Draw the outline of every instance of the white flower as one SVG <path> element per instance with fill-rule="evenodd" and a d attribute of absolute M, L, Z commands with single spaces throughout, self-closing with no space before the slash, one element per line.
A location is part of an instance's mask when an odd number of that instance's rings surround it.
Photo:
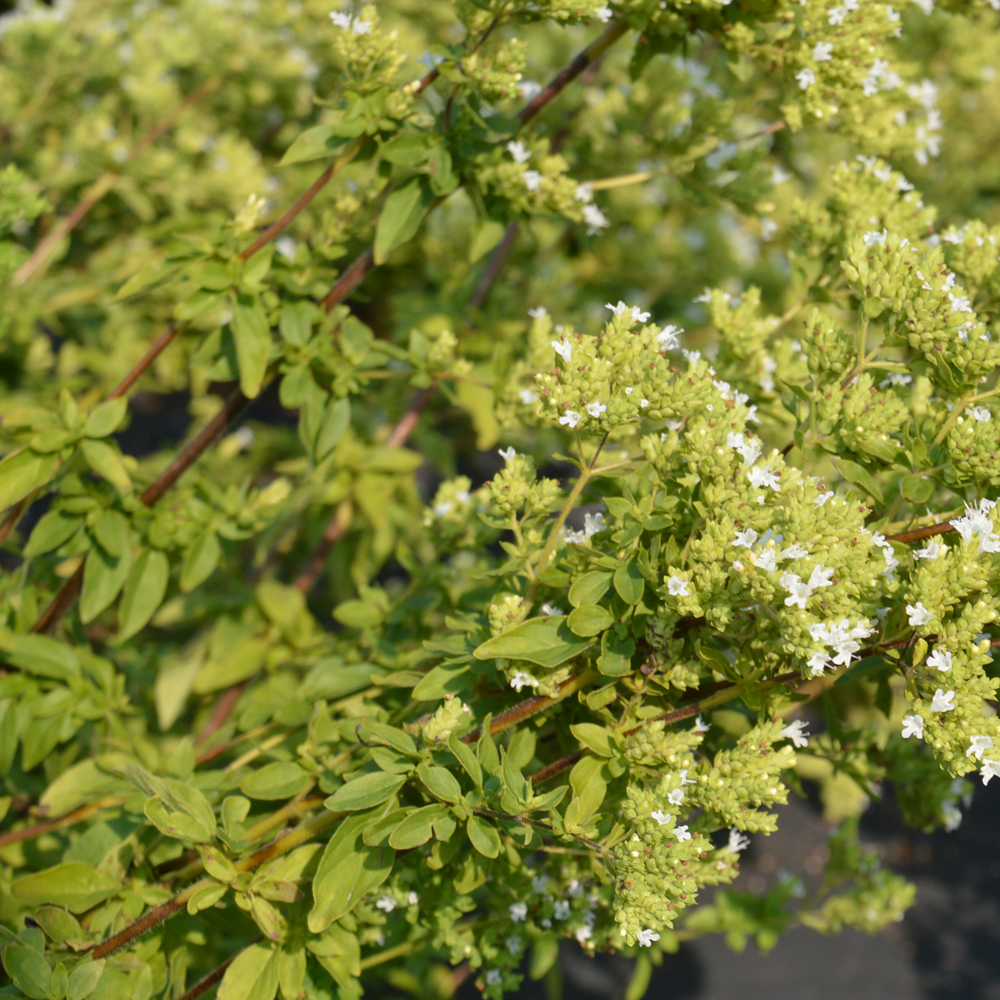
<path fill-rule="evenodd" d="M 803 68 L 794 76 L 798 82 L 801 89 L 805 90 L 811 85 L 815 83 L 816 78 L 813 70 L 809 68 Z"/>
<path fill-rule="evenodd" d="M 574 930 L 574 935 L 579 943 L 581 944 L 592 937 L 593 931 L 591 926 L 586 924 L 580 927 L 579 927 Z"/>
<path fill-rule="evenodd" d="M 331 12 L 329 16 L 334 24 L 344 30 L 349 30 L 358 35 L 362 35 L 370 33 L 372 29 L 371 23 L 341 12 Z"/>
<path fill-rule="evenodd" d="M 541 84 L 532 80 L 523 80 L 519 83 L 522 98 L 527 101 L 531 101 L 541 92 L 543 88 Z"/>
<path fill-rule="evenodd" d="M 563 337 L 561 341 L 551 341 L 551 345 L 556 354 L 558 355 L 567 363 L 571 362 L 572 358 L 572 346 L 568 338 Z"/>
<path fill-rule="evenodd" d="M 741 532 L 737 532 L 735 540 L 730 545 L 737 547 L 744 547 L 749 550 L 759 537 L 757 532 L 753 528 L 748 528 Z"/>
<path fill-rule="evenodd" d="M 961 825 L 962 817 L 961 811 L 954 802 L 948 801 L 944 801 L 941 805 L 941 810 L 944 821 L 944 827 L 947 832 L 951 832 L 957 829 Z"/>
<path fill-rule="evenodd" d="M 682 802 L 684 795 L 682 788 L 678 788 L 670 792 L 667 796 L 667 800 L 673 805 L 679 806 Z"/>
<path fill-rule="evenodd" d="M 987 785 L 992 777 L 1000 776 L 1000 763 L 992 760 L 985 760 L 980 772 L 983 780 L 983 784 Z"/>
<path fill-rule="evenodd" d="M 787 597 L 784 602 L 786 606 L 797 605 L 800 609 L 804 609 L 806 600 L 812 594 L 812 590 L 808 584 L 802 581 L 797 574 L 785 573 L 779 578 L 779 584 L 788 591 L 791 596 Z"/>
<path fill-rule="evenodd" d="M 974 313 L 968 297 L 962 296 L 957 296 L 949 291 L 948 296 L 953 312 Z"/>
<path fill-rule="evenodd" d="M 796 747 L 804 747 L 808 745 L 807 723 L 802 720 L 797 720 L 780 731 L 779 738 L 791 739 L 793 743 Z"/>
<path fill-rule="evenodd" d="M 688 769 L 684 768 L 679 771 L 679 774 L 681 781 L 682 786 L 690 784 L 692 785 L 697 783 L 694 780 L 687 777 L 688 773 Z"/>
<path fill-rule="evenodd" d="M 903 720 L 902 737 L 907 738 L 914 736 L 922 740 L 924 733 L 924 719 L 919 715 L 912 713 L 904 716 Z"/>
<path fill-rule="evenodd" d="M 704 722 L 701 713 L 695 719 L 694 731 L 698 733 L 704 733 L 709 731 L 710 725 Z"/>
<path fill-rule="evenodd" d="M 673 325 L 669 325 L 657 334 L 656 338 L 657 342 L 662 350 L 677 350 L 680 346 L 679 333 L 684 332 Z"/>
<path fill-rule="evenodd" d="M 869 231 L 864 234 L 863 240 L 866 247 L 870 247 L 877 244 L 885 246 L 887 238 L 887 229 L 884 228 L 881 232 L 875 231 Z"/>
<path fill-rule="evenodd" d="M 847 13 L 847 8 L 843 6 L 838 6 L 831 9 L 829 13 L 828 22 L 831 25 L 838 25 L 842 24 Z"/>
<path fill-rule="evenodd" d="M 701 351 L 690 351 L 682 348 L 682 354 L 691 366 L 695 365 L 701 358 Z"/>
<path fill-rule="evenodd" d="M 549 880 L 548 876 L 544 875 L 532 877 L 532 886 L 535 893 L 541 895 L 547 891 Z"/>
<path fill-rule="evenodd" d="M 435 505 L 433 511 L 436 517 L 443 518 L 452 510 L 453 504 L 447 501 Z"/>
<path fill-rule="evenodd" d="M 992 738 L 987 735 L 972 736 L 970 744 L 966 752 L 966 756 L 970 759 L 974 757 L 978 760 L 982 761 L 984 751 L 993 748 L 994 744 Z"/>
<path fill-rule="evenodd" d="M 511 154 L 516 163 L 522 164 L 530 160 L 532 154 L 525 146 L 523 142 L 511 140 L 506 146 L 507 151 Z"/>
<path fill-rule="evenodd" d="M 780 492 L 781 488 L 776 474 L 771 471 L 769 467 L 752 467 L 747 473 L 751 486 L 756 489 L 761 489 L 768 486 L 776 492 Z"/>
<path fill-rule="evenodd" d="M 526 920 L 527 914 L 527 904 L 520 902 L 509 905 L 509 914 L 512 922 L 518 922 Z"/>
<path fill-rule="evenodd" d="M 832 58 L 833 43 L 820 41 L 815 44 L 812 56 L 813 60 L 817 62 L 830 61 Z"/>
<path fill-rule="evenodd" d="M 812 571 L 807 585 L 812 589 L 823 587 L 832 586 L 833 569 L 826 568 L 821 565 L 817 565 Z"/>
<path fill-rule="evenodd" d="M 538 687 L 539 681 L 530 674 L 522 671 L 517 671 L 510 682 L 510 686 L 515 690 L 519 692 L 526 686 L 533 688 Z"/>
<path fill-rule="evenodd" d="M 578 424 L 582 416 L 577 411 L 567 410 L 565 414 L 559 418 L 559 424 L 567 426 L 574 429 Z"/>
<path fill-rule="evenodd" d="M 512 445 L 506 449 L 502 449 L 498 450 L 498 454 L 509 464 L 516 456 L 516 452 Z"/>
<path fill-rule="evenodd" d="M 640 400 L 640 407 L 642 408 L 646 408 L 650 405 L 648 399 L 643 398 L 641 399 Z"/>
<path fill-rule="evenodd" d="M 730 831 L 729 839 L 727 847 L 728 851 L 733 853 L 737 853 L 742 851 L 749 847 L 750 842 L 748 837 L 742 834 L 734 827 Z"/>
<path fill-rule="evenodd" d="M 781 551 L 781 559 L 800 559 L 808 556 L 808 549 L 799 543 L 794 543 Z"/>
<path fill-rule="evenodd" d="M 683 420 L 668 420 L 664 423 L 668 429 L 672 431 L 678 431 L 682 429 L 683 425 Z M 661 435 L 661 441 L 665 439 L 665 435 Z"/>
<path fill-rule="evenodd" d="M 555 616 L 562 615 L 563 613 L 562 609 L 550 603 L 546 603 L 542 605 L 542 609 L 543 614 Z"/>
<path fill-rule="evenodd" d="M 833 491 L 828 491 L 818 495 L 813 501 L 815 506 L 819 507 L 823 507 L 828 500 L 832 499 L 835 495 Z"/>
<path fill-rule="evenodd" d="M 522 404 L 529 405 L 538 401 L 538 395 L 531 389 L 526 388 L 520 390 L 519 395 Z"/>
<path fill-rule="evenodd" d="M 554 918 L 558 920 L 565 920 L 570 916 L 571 904 L 567 901 L 559 901 L 555 903 L 554 910 Z"/>
<path fill-rule="evenodd" d="M 676 827 L 674 832 L 679 843 L 680 842 L 684 842 L 692 839 L 692 836 L 689 832 L 687 824 Z"/>
<path fill-rule="evenodd" d="M 991 419 L 992 415 L 989 409 L 983 406 L 977 406 L 971 408 L 969 412 L 978 423 L 988 423 Z"/>
<path fill-rule="evenodd" d="M 485 981 L 487 985 L 499 985 L 502 981 L 502 975 L 500 970 L 494 969 L 486 971 Z"/>
<path fill-rule="evenodd" d="M 530 192 L 537 192 L 540 188 L 542 180 L 542 174 L 535 170 L 527 170 L 523 172 L 522 177 L 526 186 Z"/>
<path fill-rule="evenodd" d="M 616 306 L 610 303 L 606 303 L 605 307 L 611 311 L 615 317 L 620 317 L 630 308 L 622 301 L 620 299 Z"/>
<path fill-rule="evenodd" d="M 506 946 L 511 955 L 516 956 L 520 954 L 523 950 L 523 939 L 515 935 L 507 939 Z"/>
<path fill-rule="evenodd" d="M 648 321 L 651 315 L 650 312 L 641 310 L 638 306 L 633 306 L 631 312 L 631 317 L 633 322 L 644 323 Z"/>
<path fill-rule="evenodd" d="M 637 940 L 640 946 L 645 947 L 649 947 L 656 941 L 660 940 L 660 935 L 652 930 L 650 929 L 643 929 L 637 935 Z"/>
<path fill-rule="evenodd" d="M 583 209 L 583 219 L 587 226 L 587 235 L 593 235 L 610 225 L 609 220 L 597 206 L 592 204 L 586 204 Z"/>
<path fill-rule="evenodd" d="M 909 625 L 914 627 L 924 625 L 930 622 L 933 618 L 933 614 L 923 606 L 922 602 L 918 602 L 915 606 L 907 604 L 906 609 L 908 616 Z"/>
<path fill-rule="evenodd" d="M 392 897 L 387 895 L 383 895 L 375 903 L 375 907 L 387 913 L 393 912 L 397 905 L 397 901 Z"/>
<path fill-rule="evenodd" d="M 410 906 L 417 905 L 419 901 L 419 896 L 415 891 L 411 891 L 408 893 L 407 902 Z"/>
<path fill-rule="evenodd" d="M 345 30 L 349 30 L 351 24 L 352 16 L 349 14 L 341 12 L 331 12 L 329 16 L 332 22 L 337 26 Z"/>
<path fill-rule="evenodd" d="M 955 707 L 954 703 L 955 691 L 953 690 L 946 692 L 939 688 L 935 692 L 931 705 L 931 711 L 938 712 L 952 711 Z"/>
<path fill-rule="evenodd" d="M 735 560 L 732 565 L 735 570 L 742 572 L 746 569 L 745 565 L 739 560 Z"/>
<path fill-rule="evenodd" d="M 829 657 L 823 652 L 815 652 L 809 658 L 807 662 L 813 676 L 820 676 L 832 663 Z"/>
<path fill-rule="evenodd" d="M 586 406 L 586 409 L 589 415 L 595 418 L 599 417 L 607 410 L 607 406 L 598 401 L 594 401 Z"/>
<path fill-rule="evenodd" d="M 612 9 L 606 6 L 603 6 L 595 12 L 595 16 L 603 23 L 607 23 L 612 18 L 614 13 Z"/>
<path fill-rule="evenodd" d="M 293 262 L 296 254 L 298 245 L 296 240 L 289 236 L 283 236 L 275 241 L 275 248 L 281 256 L 290 262 Z"/>
<path fill-rule="evenodd" d="M 666 825 L 672 819 L 671 815 L 666 813 L 661 810 L 651 812 L 651 818 L 655 819 L 659 826 Z"/>
<path fill-rule="evenodd" d="M 947 546 L 936 539 L 932 539 L 924 549 L 913 553 L 915 558 L 930 559 L 936 559 L 943 552 L 947 552 Z"/>
<path fill-rule="evenodd" d="M 581 183 L 577 185 L 574 194 L 574 200 L 588 203 L 592 200 L 593 194 L 593 187 L 592 183 Z"/>
<path fill-rule="evenodd" d="M 951 670 L 952 664 L 952 655 L 950 651 L 940 649 L 936 648 L 926 661 L 929 666 L 936 667 L 939 671 L 944 672 Z"/>
<path fill-rule="evenodd" d="M 787 171 L 780 165 L 775 165 L 772 171 L 771 181 L 772 185 L 777 186 L 784 183 L 793 177 L 793 174 Z"/>
<path fill-rule="evenodd" d="M 667 582 L 668 586 L 668 593 L 672 596 L 689 596 L 688 582 L 676 575 L 672 575 Z"/>
<path fill-rule="evenodd" d="M 548 315 L 546 307 L 542 306 L 539 306 L 528 310 L 528 315 L 534 319 L 541 319 Z"/>
<path fill-rule="evenodd" d="M 776 551 L 774 547 L 769 545 L 760 555 L 754 554 L 751 557 L 755 567 L 759 568 L 768 572 L 774 572 L 776 569 Z"/>

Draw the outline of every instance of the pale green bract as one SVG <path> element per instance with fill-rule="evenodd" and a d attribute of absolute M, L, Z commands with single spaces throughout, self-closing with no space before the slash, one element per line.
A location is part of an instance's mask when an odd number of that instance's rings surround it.
<path fill-rule="evenodd" d="M 638 958 L 627 997 L 639 1000 L 661 955 L 704 933 L 768 950 L 789 927 L 875 932 L 903 917 L 915 889 L 857 842 L 858 815 L 889 786 L 911 826 L 954 829 L 973 784 L 1000 775 L 998 636 L 1000 428 L 1000 226 L 991 214 L 1000 23 L 991 1 L 908 4 L 691 0 L 388 3 L 331 10 L 325 0 L 77 0 L 50 5 L 25 0 L 0 19 L 0 931 L 5 995 L 42 1000 L 193 1000 L 217 987 L 220 1000 L 351 1000 L 383 986 L 444 1000 L 468 974 L 491 1000 L 552 969 L 561 939 Z M 791 873 L 752 893 L 739 881 L 740 852 L 777 829 L 784 803 L 814 781 L 834 832 L 822 881 Z"/>

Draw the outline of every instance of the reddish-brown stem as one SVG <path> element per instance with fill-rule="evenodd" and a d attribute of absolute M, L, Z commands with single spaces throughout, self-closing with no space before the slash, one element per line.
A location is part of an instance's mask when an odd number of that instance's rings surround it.
<path fill-rule="evenodd" d="M 139 499 L 147 506 L 153 506 L 177 480 L 201 455 L 237 416 L 245 410 L 251 401 L 237 388 L 228 398 L 220 410 L 188 444 L 167 468 L 147 489 Z M 58 592 L 30 631 L 36 634 L 49 634 L 73 604 L 81 593 L 85 564 L 85 559 Z"/>
<path fill-rule="evenodd" d="M 155 360 L 174 339 L 182 327 L 178 324 L 172 324 L 149 348 L 143 356 L 117 386 L 109 394 L 107 398 L 109 400 L 123 396 L 150 367 Z"/>
<path fill-rule="evenodd" d="M 344 501 L 338 507 L 327 526 L 318 544 L 294 583 L 295 587 L 304 594 L 309 592 L 320 577 L 327 557 L 335 544 L 341 538 L 348 527 L 352 511 L 349 501 Z M 397 424 L 385 442 L 385 447 L 399 447 L 404 444 L 417 425 L 420 415 L 434 393 L 435 387 L 433 385 L 423 389 L 416 395 L 409 408 Z"/>
<path fill-rule="evenodd" d="M 0 847 L 30 839 L 48 832 L 78 823 L 92 816 L 104 808 L 120 804 L 121 800 L 116 798 L 107 798 L 82 807 L 60 818 L 37 824 L 0 835 Z"/>
<path fill-rule="evenodd" d="M 886 536 L 886 540 L 907 543 L 914 542 L 956 530 L 949 520 L 909 531 Z"/>
<path fill-rule="evenodd" d="M 369 247 L 361 256 L 356 259 L 338 279 L 322 301 L 323 306 L 326 311 L 330 311 L 344 300 L 374 269 L 374 247 Z"/>
<path fill-rule="evenodd" d="M 520 224 L 515 221 L 508 225 L 500 243 L 493 252 L 487 266 L 480 279 L 470 299 L 470 306 L 475 309 L 482 309 L 491 291 L 506 263 L 512 251 L 519 233 Z"/>
<path fill-rule="evenodd" d="M 25 497 L 12 508 L 8 515 L 0 526 L 0 547 L 5 541 L 8 536 L 22 516 L 27 505 L 29 497 Z"/>
<path fill-rule="evenodd" d="M 180 477 L 207 449 L 232 421 L 238 417 L 249 405 L 250 401 L 238 388 L 231 393 L 220 410 L 182 450 L 166 470 L 160 474 L 141 496 L 141 501 L 147 506 L 153 506 Z"/>
<path fill-rule="evenodd" d="M 216 731 L 223 726 L 239 699 L 245 684 L 237 684 L 225 691 L 220 698 L 210 718 L 197 737 L 194 744 L 196 747 L 205 743 Z"/>
<path fill-rule="evenodd" d="M 108 192 L 119 175 L 119 170 L 108 171 L 95 181 L 70 213 L 45 236 L 28 259 L 14 275 L 13 282 L 17 285 L 25 283 L 45 262 L 56 245 L 76 227 L 95 205 L 99 203 Z M 214 77 L 193 92 L 150 130 L 129 152 L 124 164 L 131 163 L 166 131 L 175 122 L 182 112 L 202 99 L 221 85 L 222 77 Z"/>
<path fill-rule="evenodd" d="M 195 1000 L 221 981 L 226 971 L 239 955 L 243 953 L 244 949 L 231 956 L 206 975 L 181 996 L 179 1000 Z M 257 938 L 252 944 L 262 939 Z"/>
<path fill-rule="evenodd" d="M 560 684 L 557 694 L 553 697 L 537 696 L 525 700 L 501 712 L 491 720 L 490 735 L 502 731 L 543 711 L 579 690 L 592 680 L 594 675 L 587 669 L 569 678 Z M 472 743 L 479 739 L 482 732 L 481 726 L 476 728 L 460 738 L 462 743 Z"/>
<path fill-rule="evenodd" d="M 624 21 L 613 23 L 592 43 L 563 68 L 544 89 L 516 115 L 523 126 L 531 120 L 567 86 L 606 52 L 627 30 L 627 25 Z M 340 277 L 323 300 L 324 308 L 329 311 L 344 300 L 375 268 L 373 246 L 360 255 Z"/>

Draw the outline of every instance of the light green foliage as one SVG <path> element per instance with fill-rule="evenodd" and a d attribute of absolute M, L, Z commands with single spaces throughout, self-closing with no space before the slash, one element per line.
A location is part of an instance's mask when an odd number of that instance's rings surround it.
<path fill-rule="evenodd" d="M 467 961 L 488 1000 L 548 973 L 563 938 L 642 957 L 628 995 L 637 1000 L 660 953 L 709 932 L 767 951 L 791 925 L 874 932 L 901 918 L 915 891 L 858 844 L 856 814 L 890 781 L 911 825 L 955 828 L 974 783 L 1000 775 L 996 649 L 1000 561 L 998 395 L 1000 263 L 990 150 L 1000 110 L 988 85 L 1000 56 L 1000 22 L 990 3 L 913 4 L 688 0 L 388 3 L 332 10 L 322 0 L 24 2 L 0 20 L 0 383 L 0 943 L 11 996 L 56 1000 L 177 998 L 219 966 L 221 1000 L 350 1000 L 388 987 L 443 1000 L 455 989 L 450 967 Z M 808 896 L 793 873 L 761 895 L 739 891 L 739 852 L 776 829 L 798 777 L 818 781 L 827 816 L 841 821 L 820 886 Z"/>

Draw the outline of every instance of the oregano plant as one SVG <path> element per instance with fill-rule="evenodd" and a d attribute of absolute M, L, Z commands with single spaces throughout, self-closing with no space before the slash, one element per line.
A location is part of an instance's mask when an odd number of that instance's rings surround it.
<path fill-rule="evenodd" d="M 876 932 L 904 916 L 915 890 L 858 840 L 858 817 L 870 799 L 891 795 L 914 828 L 956 827 L 972 788 L 1000 775 L 999 673 L 1000 493 L 1000 253 L 989 138 L 1000 126 L 998 0 L 799 0 L 433 0 L 332 7 L 328 0 L 21 0 L 0 21 L 0 939 L 5 996 L 43 1000 L 351 1000 L 383 986 L 443 1000 L 469 978 L 492 1000 L 553 968 L 562 939 L 636 958 L 628 998 L 639 1000 L 662 957 L 702 934 L 769 949 L 789 927 Z M 761 894 L 740 884 L 740 852 L 773 832 L 803 780 L 815 781 L 834 827 L 822 876 L 786 872 Z"/>

